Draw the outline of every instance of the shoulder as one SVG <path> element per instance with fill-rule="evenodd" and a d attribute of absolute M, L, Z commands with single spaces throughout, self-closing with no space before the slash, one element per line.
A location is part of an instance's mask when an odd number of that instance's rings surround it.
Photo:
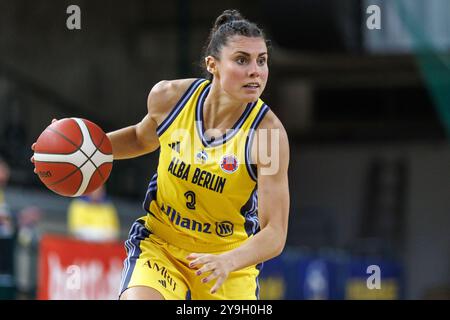
<path fill-rule="evenodd" d="M 171 110 L 181 98 L 188 89 L 193 82 L 197 80 L 196 78 L 192 78 L 188 79 L 164 80 L 159 82 L 155 84 L 148 95 L 147 102 L 148 113 L 150 117 L 154 120 L 159 124 Z"/>
<path fill-rule="evenodd" d="M 289 160 L 289 142 L 287 133 L 282 123 L 272 110 L 269 110 L 264 117 L 256 129 L 255 140 L 252 146 L 252 159 L 256 159 L 256 163 L 260 166 L 264 167 L 268 164 L 261 160 L 268 158 L 267 155 L 277 154 L 282 166 L 287 168 Z"/>
<path fill-rule="evenodd" d="M 272 110 L 269 110 L 266 114 L 257 128 L 257 131 L 268 130 L 274 130 L 274 132 L 279 132 L 280 138 L 285 139 L 287 143 L 288 142 L 287 135 L 287 133 L 282 123 Z"/>

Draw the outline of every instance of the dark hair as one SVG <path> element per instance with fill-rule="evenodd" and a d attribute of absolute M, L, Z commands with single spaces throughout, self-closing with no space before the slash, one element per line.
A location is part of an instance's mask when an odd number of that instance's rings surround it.
<path fill-rule="evenodd" d="M 216 20 L 211 30 L 205 46 L 201 63 L 202 70 L 204 71 L 206 77 L 210 80 L 212 79 L 212 75 L 206 70 L 204 58 L 208 56 L 212 56 L 217 59 L 219 59 L 221 48 L 226 45 L 229 38 L 235 35 L 239 35 L 249 37 L 259 37 L 265 40 L 268 50 L 270 50 L 270 41 L 266 39 L 264 32 L 256 24 L 249 21 L 242 16 L 238 10 L 225 10 Z"/>

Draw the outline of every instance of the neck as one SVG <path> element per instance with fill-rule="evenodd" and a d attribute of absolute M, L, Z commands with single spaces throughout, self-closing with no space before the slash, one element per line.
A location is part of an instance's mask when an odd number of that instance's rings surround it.
<path fill-rule="evenodd" d="M 247 104 L 232 98 L 217 85 L 213 82 L 210 90 L 203 106 L 204 124 L 205 129 L 218 129 L 223 131 L 232 127 L 244 110 Z"/>

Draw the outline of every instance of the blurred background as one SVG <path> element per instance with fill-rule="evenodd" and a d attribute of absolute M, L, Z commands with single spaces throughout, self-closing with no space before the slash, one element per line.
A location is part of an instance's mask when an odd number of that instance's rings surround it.
<path fill-rule="evenodd" d="M 145 213 L 141 207 L 149 180 L 156 168 L 158 153 L 126 161 L 116 161 L 101 201 L 82 198 L 83 203 L 108 204 L 112 223 L 116 247 L 76 235 L 68 224 L 72 200 L 50 192 L 33 173 L 31 145 L 53 118 L 78 117 L 89 119 L 108 131 L 137 123 L 146 115 L 146 99 L 150 88 L 160 80 L 202 76 L 199 67 L 202 49 L 215 18 L 225 9 L 236 8 L 247 18 L 263 27 L 274 48 L 271 60 L 269 81 L 263 98 L 282 121 L 288 132 L 291 147 L 290 178 L 291 206 L 287 247 L 281 256 L 266 263 L 261 280 L 261 298 L 266 299 L 450 299 L 450 0 L 288 0 L 234 1 L 176 0 L 86 1 L 0 0 L 0 158 L 0 299 L 114 299 L 120 275 L 124 240 L 133 221 Z M 77 5 L 81 11 L 81 29 L 69 30 L 66 25 L 68 5 Z M 82 254 L 95 251 L 112 253 L 97 261 Z"/>

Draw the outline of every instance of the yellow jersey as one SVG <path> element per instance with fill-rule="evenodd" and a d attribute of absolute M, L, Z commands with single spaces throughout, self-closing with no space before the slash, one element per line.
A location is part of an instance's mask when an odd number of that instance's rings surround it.
<path fill-rule="evenodd" d="M 269 108 L 262 100 L 247 104 L 240 117 L 233 127 L 226 132 L 222 137 L 215 140 L 208 140 L 203 123 L 203 106 L 211 85 L 210 81 L 203 79 L 197 79 L 191 85 L 165 119 L 157 128 L 160 144 L 160 152 L 157 172 L 150 181 L 143 206 L 148 213 L 145 224 L 149 231 L 175 246 L 193 252 L 220 252 L 236 248 L 259 231 L 256 166 L 250 162 L 250 148 L 256 129 Z"/>

